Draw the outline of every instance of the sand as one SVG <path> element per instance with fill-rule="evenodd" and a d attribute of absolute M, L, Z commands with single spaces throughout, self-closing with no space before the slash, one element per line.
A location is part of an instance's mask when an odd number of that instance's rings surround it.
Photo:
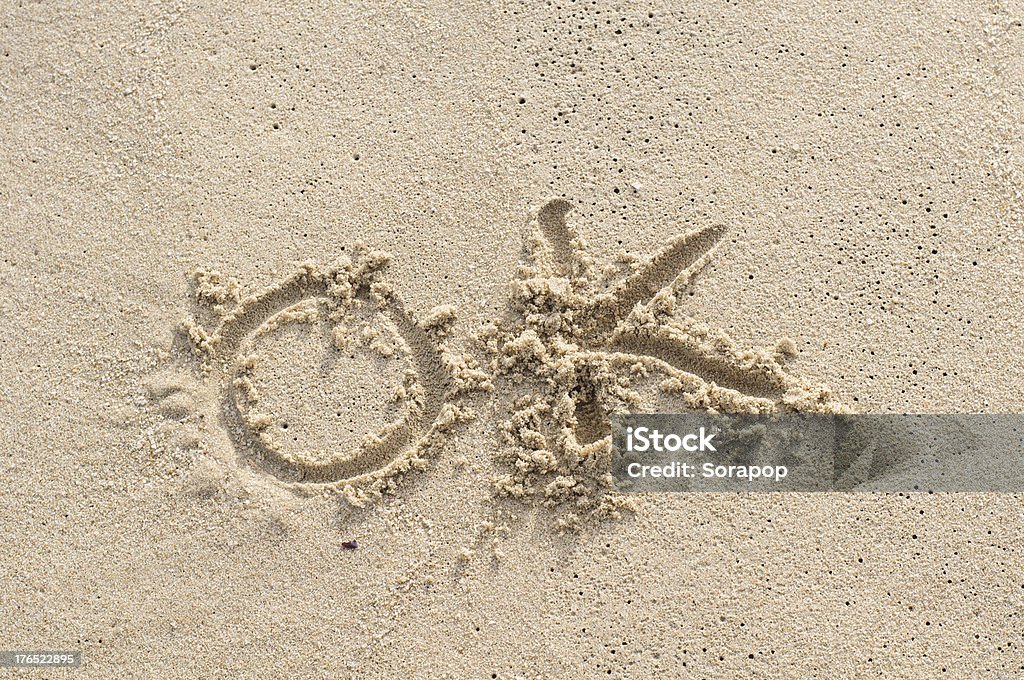
<path fill-rule="evenodd" d="M 608 481 L 607 417 L 619 411 L 1022 412 L 1022 364 L 1024 7 L 1011 3 L 538 4 L 10 3 L 0 6 L 0 489 L 0 649 L 81 650 L 81 669 L 32 671 L 32 677 L 1015 677 L 1024 673 L 1021 496 L 1004 494 L 616 494 Z"/>

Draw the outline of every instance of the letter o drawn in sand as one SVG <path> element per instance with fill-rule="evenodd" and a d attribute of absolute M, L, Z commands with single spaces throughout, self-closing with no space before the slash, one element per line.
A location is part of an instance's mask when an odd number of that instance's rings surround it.
<path fill-rule="evenodd" d="M 220 366 L 225 374 L 220 393 L 222 422 L 239 458 L 293 486 L 328 485 L 336 488 L 378 485 L 415 465 L 432 435 L 451 423 L 451 408 L 446 408 L 455 395 L 452 378 L 434 335 L 414 320 L 391 289 L 377 278 L 389 259 L 385 253 L 363 251 L 355 262 L 347 260 L 324 270 L 308 263 L 284 280 L 239 301 L 238 305 L 223 317 L 217 330 L 211 335 L 189 331 L 194 345 L 208 356 L 208 367 Z M 260 412 L 261 396 L 252 376 L 257 359 L 252 352 L 254 343 L 287 323 L 337 322 L 337 330 L 359 310 L 372 312 L 392 323 L 408 363 L 400 418 L 375 433 L 369 433 L 358 446 L 324 453 L 305 450 L 287 450 L 282 446 L 272 417 Z M 335 335 L 336 346 L 347 341 Z"/>

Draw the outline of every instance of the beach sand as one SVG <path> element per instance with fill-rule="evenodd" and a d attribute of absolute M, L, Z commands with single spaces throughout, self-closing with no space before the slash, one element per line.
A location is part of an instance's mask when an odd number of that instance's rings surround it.
<path fill-rule="evenodd" d="M 10 3 L 0 6 L 0 399 L 0 650 L 81 650 L 82 669 L 32 671 L 32 677 L 1016 677 L 1024 673 L 1024 559 L 1020 495 L 984 494 L 616 494 L 607 489 L 606 416 L 620 410 L 702 408 L 891 412 L 1022 412 L 1024 8 L 1015 3 L 431 3 Z"/>

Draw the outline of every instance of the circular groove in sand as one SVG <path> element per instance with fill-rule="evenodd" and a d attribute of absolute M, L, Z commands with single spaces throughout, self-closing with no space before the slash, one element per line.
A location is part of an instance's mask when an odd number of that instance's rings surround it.
<path fill-rule="evenodd" d="M 280 283 L 242 301 L 236 309 L 224 319 L 217 333 L 221 337 L 214 350 L 214 359 L 223 363 L 227 370 L 227 379 L 222 395 L 225 428 L 239 456 L 249 460 L 261 469 L 284 481 L 293 483 L 343 485 L 356 482 L 367 476 L 387 476 L 396 463 L 415 453 L 421 440 L 439 418 L 450 389 L 450 378 L 438 349 L 397 298 L 391 295 L 382 302 L 375 299 L 366 286 L 357 287 L 355 299 L 376 306 L 392 321 L 409 348 L 409 358 L 424 393 L 417 407 L 397 422 L 387 426 L 366 444 L 338 453 L 323 461 L 286 453 L 268 443 L 249 422 L 238 380 L 245 370 L 243 363 L 246 345 L 259 330 L 279 313 L 303 301 L 330 299 L 331 277 L 316 272 L 302 271 Z"/>

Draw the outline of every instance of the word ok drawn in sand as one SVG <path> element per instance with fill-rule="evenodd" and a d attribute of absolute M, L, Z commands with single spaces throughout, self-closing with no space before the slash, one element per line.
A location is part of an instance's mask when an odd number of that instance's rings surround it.
<path fill-rule="evenodd" d="M 713 226 L 677 236 L 645 261 L 623 256 L 615 263 L 599 269 L 587 254 L 583 240 L 564 220 L 572 206 L 559 199 L 545 204 L 533 219 L 527 245 L 529 262 L 514 279 L 508 312 L 475 336 L 489 360 L 489 375 L 471 355 L 455 355 L 446 350 L 455 319 L 452 308 L 437 308 L 417 322 L 381 277 L 389 256 L 360 248 L 353 256 L 325 269 L 307 264 L 280 283 L 243 298 L 235 283 L 211 272 L 196 275 L 196 301 L 218 317 L 212 331 L 191 319 L 184 326 L 199 367 L 196 393 L 206 395 L 236 457 L 296 488 L 334 488 L 357 503 L 392 487 L 404 472 L 425 466 L 426 451 L 467 414 L 459 402 L 467 391 L 496 388 L 493 404 L 506 440 L 511 472 L 496 482 L 500 493 L 520 497 L 538 497 L 551 506 L 571 503 L 575 514 L 615 513 L 617 502 L 610 490 L 609 414 L 639 411 L 667 398 L 666 408 L 748 412 L 791 410 L 819 412 L 837 409 L 826 389 L 808 384 L 786 371 L 783 361 L 795 348 L 782 343 L 774 353 L 742 350 L 730 338 L 679 314 L 679 295 L 706 264 L 724 232 Z M 265 397 L 258 371 L 267 358 L 258 345 L 294 324 L 318 325 L 339 353 L 355 344 L 379 350 L 383 360 L 403 366 L 392 400 L 395 418 L 355 446 L 320 449 L 300 445 Z M 653 382 L 657 398 L 642 393 Z"/>

